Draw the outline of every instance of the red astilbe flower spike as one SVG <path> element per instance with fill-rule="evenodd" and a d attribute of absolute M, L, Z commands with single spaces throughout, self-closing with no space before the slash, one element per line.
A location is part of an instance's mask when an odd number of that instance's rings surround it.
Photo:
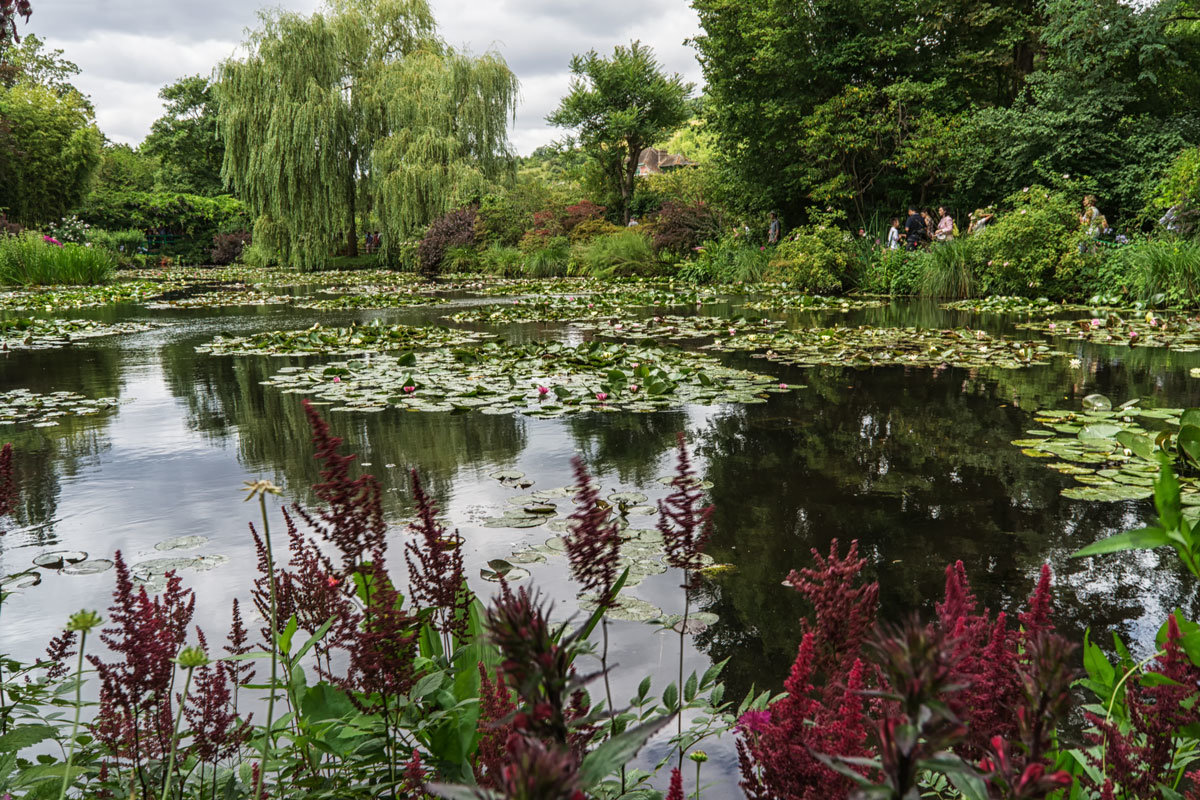
<path fill-rule="evenodd" d="M 410 758 L 406 765 L 400 782 L 396 792 L 396 797 L 408 800 L 422 800 L 429 796 L 425 793 L 424 788 L 429 776 L 422 762 L 420 752 L 414 749 Z"/>
<path fill-rule="evenodd" d="M 814 609 L 814 623 L 802 619 L 802 630 L 813 633 L 816 654 L 815 671 L 830 682 L 847 673 L 854 659 L 858 658 L 875 621 L 878 604 L 878 582 L 859 583 L 861 572 L 867 561 L 858 557 L 858 542 L 852 541 L 845 557 L 840 556 L 838 542 L 835 538 L 831 543 L 828 557 L 823 557 L 815 549 L 811 551 L 816 567 L 790 571 L 785 582 L 808 599 Z"/>
<path fill-rule="evenodd" d="M 602 505 L 599 488 L 590 475 L 582 459 L 576 456 L 572 461 L 577 490 L 576 498 L 577 508 L 569 517 L 567 534 L 564 538 L 572 575 L 585 591 L 595 594 L 598 605 L 610 609 L 616 600 L 612 590 L 617 579 L 621 539 L 616 523 L 611 518 L 610 510 Z"/>
<path fill-rule="evenodd" d="M 480 715 L 477 727 L 480 737 L 474 769 L 477 783 L 484 788 L 499 788 L 503 767 L 507 760 L 506 742 L 513 731 L 511 719 L 517 707 L 512 699 L 510 691 L 501 679 L 492 680 L 485 666 L 481 661 L 478 665 L 480 677 Z"/>
<path fill-rule="evenodd" d="M 684 434 L 680 431 L 677 435 L 678 456 L 676 474 L 671 483 L 673 490 L 665 499 L 658 502 L 659 513 L 658 530 L 663 536 L 666 552 L 665 561 L 672 567 L 693 571 L 704 566 L 700 557 L 712 532 L 711 519 L 714 507 L 703 505 L 704 496 L 700 481 L 694 473 L 686 445 Z"/>
<path fill-rule="evenodd" d="M 331 542 L 341 551 L 344 570 L 351 571 L 359 565 L 364 555 L 385 549 L 386 524 L 381 503 L 382 489 L 373 475 L 365 474 L 353 480 L 349 475 L 350 466 L 357 456 L 344 456 L 339 452 L 343 439 L 332 435 L 328 425 L 306 399 L 304 409 L 313 432 L 313 442 L 316 447 L 315 458 L 322 462 L 321 482 L 312 486 L 316 496 L 327 508 L 313 514 L 296 506 L 297 513 L 325 540 Z"/>
<path fill-rule="evenodd" d="M 201 762 L 213 764 L 234 754 L 251 735 L 249 719 L 239 721 L 230 688 L 231 678 L 229 665 L 221 660 L 197 669 L 194 681 L 194 690 L 188 696 L 189 702 L 183 713 L 192 733 L 190 750 Z M 197 637 L 201 647 L 207 650 L 207 644 L 201 629 L 196 628 Z"/>
<path fill-rule="evenodd" d="M 1130 724 L 1126 733 L 1113 721 L 1107 722 L 1093 714 L 1086 714 L 1087 720 L 1099 730 L 1088 737 L 1104 747 L 1103 761 L 1107 777 L 1119 790 L 1118 795 L 1129 797 L 1156 797 L 1158 784 L 1172 785 L 1175 741 L 1184 727 L 1197 721 L 1196 705 L 1200 702 L 1200 668 L 1194 666 L 1182 647 L 1182 634 L 1176 617 L 1173 613 L 1168 619 L 1166 640 L 1161 655 L 1146 672 L 1146 676 L 1157 675 L 1167 680 L 1142 680 L 1128 687 L 1126 697 Z"/>
<path fill-rule="evenodd" d="M 60 680 L 66 677 L 70 673 L 69 659 L 76 655 L 77 636 L 75 631 L 64 630 L 51 640 L 46 651 L 46 660 L 40 663 L 45 666 L 47 677 L 52 680 Z"/>
<path fill-rule="evenodd" d="M 109 620 L 113 625 L 102 630 L 100 639 L 118 659 L 110 662 L 95 654 L 87 656 L 100 678 L 100 708 L 92 728 L 96 736 L 119 759 L 129 762 L 139 773 L 145 759 L 161 758 L 170 744 L 174 718 L 170 688 L 175 667 L 173 659 L 185 642 L 187 628 L 194 612 L 195 598 L 191 591 L 183 588 L 181 579 L 173 572 L 167 573 L 167 586 L 161 594 L 151 599 L 144 587 L 134 588 L 130 572 L 119 550 L 114 557 L 116 580 Z"/>
<path fill-rule="evenodd" d="M 350 660 L 347 684 L 369 694 L 378 693 L 383 699 L 408 692 L 413 683 L 415 675 L 413 662 L 416 655 L 416 642 L 419 620 L 403 609 L 399 593 L 395 590 L 385 567 L 382 553 L 376 552 L 366 566 L 369 586 L 368 600 L 363 611 L 361 629 L 349 644 Z"/>
<path fill-rule="evenodd" d="M 513 734 L 507 745 L 510 755 L 510 763 L 503 769 L 502 796 L 508 800 L 585 800 L 587 796 L 582 791 L 576 758 L 564 748 L 534 738 Z"/>
<path fill-rule="evenodd" d="M 231 625 L 227 643 L 224 647 L 225 652 L 232 656 L 237 655 L 243 655 L 252 651 L 249 641 L 249 635 L 242 618 L 238 599 L 234 598 L 232 602 Z M 238 687 L 244 686 L 253 680 L 255 673 L 255 667 L 250 659 L 226 662 L 229 667 L 231 678 L 235 685 L 235 707 Z"/>
<path fill-rule="evenodd" d="M 410 598 L 415 606 L 436 609 L 432 625 L 438 631 L 452 634 L 459 638 L 466 634 L 467 612 L 470 596 L 465 588 L 462 549 L 463 539 L 457 530 L 451 535 L 436 519 L 437 508 L 422 487 L 416 469 L 410 471 L 417 517 L 408 527 L 418 538 L 405 543 L 404 554 L 410 577 Z"/>
<path fill-rule="evenodd" d="M 673 768 L 672 773 L 670 787 L 665 800 L 685 800 L 685 797 L 682 782 L 682 774 L 678 768 Z"/>
<path fill-rule="evenodd" d="M 577 633 L 568 633 L 558 636 L 549 623 L 549 607 L 539 596 L 532 597 L 522 586 L 516 593 L 504 592 L 494 600 L 487 612 L 486 625 L 490 637 L 502 655 L 501 672 L 520 700 L 520 708 L 513 718 L 513 729 L 566 747 L 570 742 L 569 720 L 571 695 L 580 682 L 574 676 L 573 664 L 579 648 Z"/>
<path fill-rule="evenodd" d="M 13 451 L 11 443 L 6 443 L 0 450 L 0 516 L 10 515 L 15 509 L 17 500 L 12 459 Z"/>
<path fill-rule="evenodd" d="M 1030 598 L 1027 611 L 1020 615 L 1019 619 L 1024 632 L 1024 637 L 1028 641 L 1042 631 L 1049 631 L 1053 630 L 1051 615 L 1053 608 L 1051 589 L 1051 572 L 1048 564 L 1043 564 L 1040 571 L 1038 584 L 1033 594 Z"/>

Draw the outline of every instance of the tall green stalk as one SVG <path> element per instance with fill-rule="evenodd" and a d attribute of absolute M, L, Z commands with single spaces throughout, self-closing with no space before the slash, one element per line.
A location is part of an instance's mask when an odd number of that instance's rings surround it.
<path fill-rule="evenodd" d="M 267 554 L 269 595 L 269 622 L 271 634 L 271 674 L 266 721 L 260 751 L 261 759 L 252 797 L 260 798 L 265 774 L 273 724 L 274 705 L 278 672 L 278 639 L 276 586 L 273 555 L 265 499 L 266 493 L 279 494 L 280 490 L 268 481 L 261 480 L 256 482 L 247 482 L 249 494 L 247 500 L 257 496 L 259 500 L 263 526 L 263 539 Z"/>
<path fill-rule="evenodd" d="M 681 770 L 683 766 L 683 759 L 685 754 L 682 735 L 683 716 L 682 712 L 684 689 L 684 654 L 690 607 L 690 570 L 685 568 L 683 589 L 685 598 L 683 615 L 679 625 L 680 645 L 679 649 L 677 709 L 678 713 L 677 720 L 677 731 L 679 742 L 679 749 L 678 766 Z"/>
<path fill-rule="evenodd" d="M 182 650 L 175 660 L 178 665 L 186 670 L 185 682 L 180 702 L 180 706 L 175 718 L 170 751 L 167 767 L 165 772 L 162 793 L 163 800 L 168 800 L 171 796 L 171 781 L 174 770 L 176 757 L 178 750 L 180 724 L 184 714 L 194 670 L 209 663 L 206 652 L 198 647 L 189 647 Z M 184 797 L 182 784 L 180 790 L 180 798 Z"/>
<path fill-rule="evenodd" d="M 67 758 L 58 800 L 64 800 L 71 778 L 71 772 L 76 745 L 82 706 L 82 676 L 87 633 L 102 622 L 100 617 L 95 611 L 80 611 L 70 617 L 67 626 L 67 631 L 76 631 L 80 633 L 80 642 L 77 660 L 75 696 L 75 711 Z"/>

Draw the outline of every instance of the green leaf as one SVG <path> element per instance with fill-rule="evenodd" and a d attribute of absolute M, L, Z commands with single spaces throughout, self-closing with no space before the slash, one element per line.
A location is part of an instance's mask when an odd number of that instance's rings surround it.
<path fill-rule="evenodd" d="M 1200 466 L 1200 426 L 1193 424 L 1186 424 L 1181 427 L 1176 437 L 1176 442 L 1179 449 L 1186 455 L 1186 459 L 1194 466 Z"/>
<path fill-rule="evenodd" d="M 298 621 L 297 617 L 294 613 L 289 619 L 283 631 L 279 634 L 277 642 L 278 650 L 286 656 L 290 653 L 292 640 L 298 628 Z"/>
<path fill-rule="evenodd" d="M 1151 549 L 1171 544 L 1170 539 L 1162 528 L 1153 527 L 1129 531 L 1100 540 L 1073 553 L 1071 557 L 1081 557 L 1105 554 L 1130 550 Z"/>
<path fill-rule="evenodd" d="M 606 741 L 585 756 L 580 766 L 579 774 L 583 788 L 587 790 L 597 785 L 605 778 L 632 760 L 648 740 L 669 723 L 674 718 L 675 714 L 666 714 L 630 729 Z"/>
<path fill-rule="evenodd" d="M 309 688 L 302 699 L 300 706 L 300 716 L 310 722 L 318 722 L 345 718 L 352 714 L 355 710 L 348 696 L 342 690 L 327 683 L 323 682 Z"/>
<path fill-rule="evenodd" d="M 698 685 L 698 679 L 696 673 L 692 672 L 685 683 L 684 690 L 684 701 L 689 704 L 696 696 Z"/>
<path fill-rule="evenodd" d="M 9 732 L 0 737 L 0 752 L 15 752 L 38 743 L 55 737 L 56 733 L 54 728 L 46 725 L 29 724 L 13 727 Z"/>
<path fill-rule="evenodd" d="M 492 791 L 471 786 L 437 783 L 426 785 L 427 790 L 436 796 L 450 800 L 502 800 L 501 796 Z"/>
<path fill-rule="evenodd" d="M 1133 432 L 1129 430 L 1123 430 L 1116 434 L 1116 439 L 1121 445 L 1140 457 L 1146 459 L 1153 459 L 1155 448 L 1154 442 L 1150 437 Z"/>
<path fill-rule="evenodd" d="M 678 689 L 675 682 L 671 682 L 665 689 L 662 697 L 665 708 L 671 711 L 678 709 Z"/>

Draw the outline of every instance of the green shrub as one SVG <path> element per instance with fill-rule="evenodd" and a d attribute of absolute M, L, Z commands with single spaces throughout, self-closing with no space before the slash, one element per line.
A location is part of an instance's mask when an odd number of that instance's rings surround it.
<path fill-rule="evenodd" d="M 468 273 L 481 271 L 481 263 L 480 252 L 476 247 L 469 245 L 451 245 L 445 249 L 440 266 L 440 271 L 454 273 Z"/>
<path fill-rule="evenodd" d="M 853 236 L 847 231 L 827 221 L 795 229 L 770 255 L 770 273 L 767 278 L 790 282 L 800 291 L 824 294 L 841 291 L 845 280 L 850 278 L 858 263 L 858 255 Z"/>
<path fill-rule="evenodd" d="M 620 277 L 646 275 L 654 272 L 657 264 L 649 238 L 636 230 L 626 229 L 618 233 L 597 238 L 587 243 L 575 246 L 572 255 L 572 271 L 576 274 L 599 278 Z"/>
<path fill-rule="evenodd" d="M 623 229 L 603 218 L 584 220 L 572 227 L 569 234 L 571 244 L 588 242 L 596 238 L 620 233 Z"/>
<path fill-rule="evenodd" d="M 1087 243 L 1078 222 L 1079 212 L 1076 198 L 1035 186 L 1012 195 L 1005 204 L 1010 210 L 1002 212 L 985 230 L 976 235 L 979 288 L 983 294 L 1062 297 L 1074 295 L 1079 291 L 1086 259 L 1081 257 L 1080 245 Z"/>
<path fill-rule="evenodd" d="M 475 268 L 480 272 L 506 277 L 517 276 L 521 274 L 525 256 L 520 250 L 514 247 L 497 244 L 475 253 Z"/>
<path fill-rule="evenodd" d="M 157 234 L 165 230 L 165 236 L 154 236 L 152 243 L 154 252 L 171 257 L 179 263 L 198 264 L 208 263 L 214 235 L 252 229 L 252 225 L 243 204 L 231 196 L 207 197 L 177 193 L 100 190 L 91 193 L 78 213 L 79 220 L 91 226 L 111 230 L 134 228 Z"/>
<path fill-rule="evenodd" d="M 524 258 L 524 274 L 529 277 L 535 278 L 558 277 L 565 276 L 568 271 L 571 255 L 570 242 L 564 237 L 556 237 L 549 242 L 547 247 L 529 254 Z"/>
<path fill-rule="evenodd" d="M 83 285 L 103 283 L 110 280 L 116 265 L 114 257 L 105 248 L 69 243 L 58 245 L 47 243 L 40 234 L 27 232 L 17 236 L 0 237 L 0 285 Z"/>
<path fill-rule="evenodd" d="M 901 247 L 894 250 L 884 248 L 873 251 L 864 263 L 858 277 L 857 288 L 862 292 L 902 296 L 909 296 L 919 294 L 926 265 L 924 253 L 909 251 Z"/>
<path fill-rule="evenodd" d="M 134 259 L 142 250 L 146 243 L 144 232 L 136 229 L 116 230 L 107 230 L 99 228 L 90 228 L 87 233 L 87 241 L 95 246 L 101 247 L 109 251 L 121 266 L 126 266 L 133 263 Z"/>
<path fill-rule="evenodd" d="M 1133 281 L 1132 290 L 1140 301 L 1156 305 L 1164 303 L 1171 306 L 1194 307 L 1200 305 L 1200 241 L 1172 237 L 1146 241 L 1123 249 L 1129 251 L 1127 259 L 1132 268 Z"/>
<path fill-rule="evenodd" d="M 505 246 L 514 246 L 519 243 L 531 220 L 531 215 L 526 213 L 508 198 L 492 194 L 482 198 L 477 211 L 476 228 L 476 236 L 480 244 L 487 247 L 497 244 Z"/>
<path fill-rule="evenodd" d="M 919 254 L 918 262 L 923 268 L 920 283 L 920 294 L 930 297 L 947 298 L 967 298 L 973 296 L 977 285 L 976 270 L 977 251 L 980 245 L 977 238 L 953 240 L 932 245 L 929 251 Z"/>
<path fill-rule="evenodd" d="M 721 240 L 704 242 L 694 260 L 685 264 L 679 272 L 681 278 L 699 283 L 719 283 L 756 282 L 761 280 L 769 265 L 768 255 L 764 248 L 747 243 L 742 237 L 728 237 Z"/>

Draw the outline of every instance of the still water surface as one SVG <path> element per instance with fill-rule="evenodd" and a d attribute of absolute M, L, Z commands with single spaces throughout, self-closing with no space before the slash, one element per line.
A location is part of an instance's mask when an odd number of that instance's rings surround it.
<path fill-rule="evenodd" d="M 1055 570 L 1058 626 L 1075 639 L 1090 625 L 1095 640 L 1108 641 L 1110 630 L 1145 646 L 1170 608 L 1181 606 L 1195 619 L 1197 600 L 1168 553 L 1150 552 L 1074 562 L 1067 555 L 1084 544 L 1137 524 L 1151 513 L 1150 501 L 1106 503 L 1067 500 L 1058 491 L 1074 483 L 1008 443 L 1030 428 L 1037 407 L 1078 408 L 1081 397 L 1097 391 L 1119 402 L 1139 396 L 1147 406 L 1200 406 L 1200 381 L 1187 376 L 1200 355 L 1058 342 L 1080 360 L 1017 370 L 796 368 L 734 356 L 730 360 L 805 388 L 750 406 L 691 407 L 657 414 L 591 413 L 553 420 L 506 416 L 411 413 L 333 414 L 333 429 L 384 484 L 394 549 L 404 540 L 403 522 L 411 510 L 406 471 L 417 467 L 449 519 L 463 533 L 472 585 L 486 597 L 496 587 L 478 578 L 487 561 L 556 535 L 545 529 L 483 528 L 516 493 L 488 475 L 498 469 L 521 470 L 542 490 L 570 483 L 570 459 L 581 453 L 606 491 L 640 491 L 655 500 L 666 492 L 657 479 L 672 472 L 675 432 L 685 430 L 716 508 L 710 554 L 736 569 L 706 581 L 698 604 L 720 620 L 693 640 L 688 670 L 727 658 L 727 697 L 740 699 L 751 686 L 779 688 L 796 651 L 803 605 L 781 582 L 791 568 L 809 564 L 809 549 L 857 539 L 881 588 L 882 615 L 891 619 L 933 610 L 947 562 L 962 559 L 983 605 L 1013 611 L 1028 593 L 1043 561 Z M 241 482 L 266 476 L 283 487 L 288 498 L 305 501 L 317 473 L 298 397 L 260 384 L 281 366 L 306 363 L 302 358 L 216 357 L 194 353 L 213 336 L 363 320 L 432 321 L 448 312 L 445 307 L 333 315 L 277 307 L 149 312 L 168 326 L 145 333 L 92 341 L 57 350 L 5 353 L 0 364 L 0 390 L 65 391 L 120 398 L 119 409 L 98 418 L 63 418 L 58 427 L 13 426 L 0 437 L 14 442 L 23 505 L 0 541 L 2 573 L 23 572 L 40 552 L 67 547 L 108 559 L 119 549 L 130 562 L 162 556 L 155 543 L 192 534 L 210 539 L 200 552 L 225 555 L 231 561 L 210 571 L 183 573 L 199 597 L 196 620 L 216 639 L 228 628 L 230 599 L 245 596 L 255 568 L 247 527 L 255 509 L 241 502 Z M 108 607 L 113 575 L 67 576 L 46 570 L 42 584 L 16 593 L 4 604 L 0 651 L 31 659 L 75 609 Z M 643 674 L 654 674 L 660 691 L 677 668 L 677 637 L 640 623 L 618 622 L 614 627 L 619 697 L 629 696 Z M 792 315 L 790 322 L 977 327 L 994 333 L 1013 332 L 1006 317 L 943 312 L 935 304 L 908 302 L 854 313 Z M 533 580 L 569 614 L 575 596 L 561 558 L 532 566 Z M 648 577 L 633 593 L 670 613 L 680 611 L 679 574 Z M 562 325 L 523 325 L 503 330 L 509 338 L 578 338 Z M 728 743 L 707 748 L 725 785 L 736 770 Z M 91 313 L 107 321 L 148 318 L 145 310 L 130 305 Z M 734 304 L 703 313 L 732 313 Z"/>

